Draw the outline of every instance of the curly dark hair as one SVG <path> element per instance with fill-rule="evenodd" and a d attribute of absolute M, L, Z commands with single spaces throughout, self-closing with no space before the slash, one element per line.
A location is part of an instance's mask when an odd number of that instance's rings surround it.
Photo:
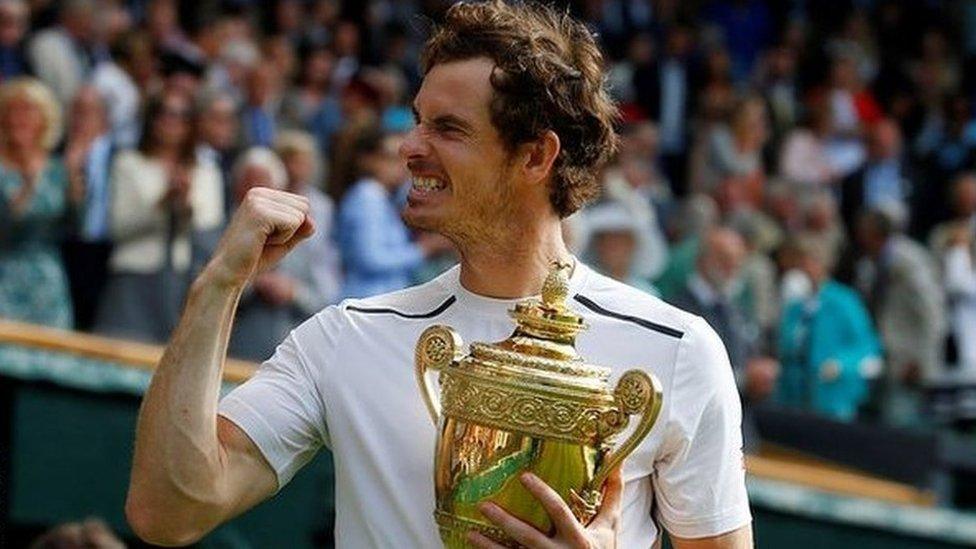
<path fill-rule="evenodd" d="M 568 14 L 542 4 L 530 1 L 509 4 L 499 0 L 480 3 L 461 2 L 448 9 L 443 23 L 437 27 L 422 51 L 421 63 L 424 74 L 437 64 L 483 57 L 491 59 L 495 65 L 490 81 L 495 93 L 490 106 L 492 122 L 510 151 L 519 145 L 539 139 L 548 129 L 554 131 L 561 141 L 561 150 L 554 163 L 550 200 L 555 211 L 562 219 L 578 210 L 598 194 L 597 172 L 616 152 L 618 141 L 614 128 L 618 112 L 606 89 L 603 57 L 591 31 Z"/>

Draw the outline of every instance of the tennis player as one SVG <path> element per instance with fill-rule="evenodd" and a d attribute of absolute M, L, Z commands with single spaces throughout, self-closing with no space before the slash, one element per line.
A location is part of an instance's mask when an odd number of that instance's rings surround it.
<path fill-rule="evenodd" d="M 597 364 L 614 366 L 617 378 L 628 368 L 642 367 L 662 381 L 665 405 L 652 432 L 606 485 L 603 508 L 589 525 L 579 524 L 556 493 L 533 476 L 520 479 L 552 516 L 554 532 L 539 532 L 494 506 L 482 507 L 483 514 L 528 548 L 647 548 L 659 544 L 665 530 L 676 549 L 752 547 L 751 519 L 744 482 L 740 405 L 725 347 L 704 320 L 591 270 L 566 251 L 560 221 L 586 204 L 597 193 L 599 168 L 616 152 L 615 108 L 607 94 L 602 56 L 590 32 L 571 17 L 539 4 L 491 2 L 455 4 L 425 46 L 422 58 L 424 81 L 413 103 L 417 122 L 398 149 L 413 178 L 404 218 L 413 227 L 446 235 L 459 250 L 460 264 L 427 284 L 376 297 L 351 300 L 326 308 L 293 330 L 253 378 L 218 401 L 222 367 L 237 301 L 254 274 L 274 264 L 314 230 L 306 198 L 276 190 L 253 188 L 236 212 L 209 264 L 192 286 L 181 320 L 154 375 L 140 412 L 126 513 L 135 532 L 145 540 L 164 545 L 187 544 L 276 493 L 323 447 L 333 451 L 336 473 L 336 547 L 435 548 L 441 545 L 434 519 L 433 466 L 436 433 L 414 382 L 413 351 L 420 332 L 433 323 L 452 325 L 468 342 L 505 339 L 514 327 L 506 312 L 521 298 L 537 294 L 553 260 L 572 263 L 570 303 L 591 327 L 577 338 L 581 354 Z M 471 532 L 472 547 L 500 547 Z"/>

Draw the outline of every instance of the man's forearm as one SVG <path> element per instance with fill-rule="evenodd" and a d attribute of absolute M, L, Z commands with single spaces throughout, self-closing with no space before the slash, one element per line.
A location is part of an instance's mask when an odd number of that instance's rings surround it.
<path fill-rule="evenodd" d="M 673 536 L 669 536 L 673 547 L 676 549 L 750 549 L 754 547 L 751 523 L 731 532 L 713 537 L 693 539 L 684 539 Z"/>
<path fill-rule="evenodd" d="M 235 309 L 241 292 L 239 287 L 221 281 L 206 269 L 192 286 L 182 317 L 159 364 L 143 402 L 137 428 L 131 485 L 126 511 L 135 529 L 146 528 L 145 536 L 159 538 L 158 532 L 177 532 L 176 539 L 192 534 L 197 527 L 207 529 L 223 517 L 216 516 L 221 508 L 221 478 L 222 456 L 217 434 L 216 412 L 223 364 Z M 151 515 L 151 525 L 144 524 Z"/>

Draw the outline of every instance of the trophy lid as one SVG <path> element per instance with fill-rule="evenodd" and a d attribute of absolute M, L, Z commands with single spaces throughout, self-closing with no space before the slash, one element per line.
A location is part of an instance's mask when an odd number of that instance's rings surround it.
<path fill-rule="evenodd" d="M 493 344 L 475 343 L 471 345 L 472 357 L 480 362 L 492 364 L 499 373 L 514 374 L 516 370 L 527 377 L 557 385 L 597 388 L 603 386 L 609 378 L 610 369 L 586 364 L 575 348 L 575 336 L 587 327 L 582 317 L 567 307 L 565 302 L 569 292 L 569 274 L 572 268 L 570 263 L 553 262 L 553 266 L 543 284 L 540 298 L 529 298 L 518 303 L 508 312 L 518 326 L 507 340 Z"/>

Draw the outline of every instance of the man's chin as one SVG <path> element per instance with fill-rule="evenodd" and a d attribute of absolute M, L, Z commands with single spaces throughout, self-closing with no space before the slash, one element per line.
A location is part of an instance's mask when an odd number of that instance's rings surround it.
<path fill-rule="evenodd" d="M 441 225 L 436 217 L 420 211 L 416 208 L 408 205 L 401 213 L 402 218 L 407 226 L 414 230 L 421 231 L 438 232 Z"/>

